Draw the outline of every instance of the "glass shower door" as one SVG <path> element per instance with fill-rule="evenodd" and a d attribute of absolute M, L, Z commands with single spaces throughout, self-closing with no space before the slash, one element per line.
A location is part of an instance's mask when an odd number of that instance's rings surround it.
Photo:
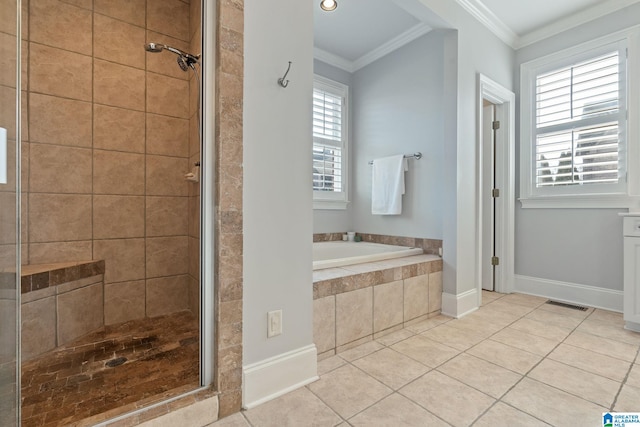
<path fill-rule="evenodd" d="M 20 0 L 0 0 L 0 426 L 18 426 L 20 409 L 19 394 L 20 387 L 19 378 L 19 313 L 20 293 L 19 267 L 20 263 L 19 214 L 20 183 L 19 176 L 19 106 L 20 86 L 19 82 L 20 68 L 20 54 L 18 46 L 20 41 Z"/>

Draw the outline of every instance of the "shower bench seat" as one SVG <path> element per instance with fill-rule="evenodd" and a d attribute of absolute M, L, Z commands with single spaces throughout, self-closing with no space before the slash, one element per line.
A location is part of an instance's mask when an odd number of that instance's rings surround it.
<path fill-rule="evenodd" d="M 22 265 L 21 270 L 21 284 L 22 360 L 28 360 L 72 341 L 89 333 L 104 327 L 104 283 L 105 261 L 101 260 L 32 265 Z"/>

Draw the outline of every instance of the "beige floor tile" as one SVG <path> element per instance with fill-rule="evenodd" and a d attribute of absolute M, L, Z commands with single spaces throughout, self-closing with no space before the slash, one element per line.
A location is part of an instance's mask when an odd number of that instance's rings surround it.
<path fill-rule="evenodd" d="M 589 315 L 588 320 L 597 320 L 602 322 L 611 323 L 617 326 L 622 327 L 624 326 L 625 322 L 623 318 L 623 314 L 621 313 L 600 309 L 596 309 Z"/>
<path fill-rule="evenodd" d="M 640 389 L 640 364 L 634 364 L 628 376 L 625 384 L 628 385 L 635 387 Z"/>
<path fill-rule="evenodd" d="M 254 427 L 281 427 L 288 426 L 295 427 L 303 425 L 310 426 L 334 426 L 341 423 L 342 419 L 316 396 L 306 388 L 304 387 L 269 402 L 258 406 L 245 412 L 245 416 Z"/>
<path fill-rule="evenodd" d="M 487 322 L 495 326 L 495 328 L 500 329 L 518 320 L 522 316 L 502 311 L 493 310 L 487 307 L 482 307 L 467 317 L 469 317 Z"/>
<path fill-rule="evenodd" d="M 607 409 L 531 379 L 525 378 L 501 400 L 519 409 L 554 426 L 560 427 L 591 426 L 600 425 L 602 414 Z"/>
<path fill-rule="evenodd" d="M 539 308 L 526 315 L 525 318 L 547 323 L 558 327 L 565 328 L 573 330 L 582 322 L 582 318 L 571 316 L 566 315 L 548 311 Z"/>
<path fill-rule="evenodd" d="M 346 419 L 358 413 L 388 395 L 392 393 L 392 390 L 366 374 L 354 366 L 346 365 L 331 372 L 325 375 L 319 380 L 309 385 L 308 388 L 330 407 L 341 416 Z"/>
<path fill-rule="evenodd" d="M 503 367 L 520 374 L 525 374 L 539 362 L 543 357 L 490 339 L 482 342 L 467 351 L 470 354 Z"/>
<path fill-rule="evenodd" d="M 317 367 L 317 372 L 319 376 L 321 376 L 340 367 L 347 363 L 346 361 L 339 356 L 335 355 L 337 356 L 332 356 L 328 358 L 318 362 Z"/>
<path fill-rule="evenodd" d="M 494 310 L 510 314 L 514 316 L 520 317 L 524 316 L 535 309 L 535 307 L 533 307 L 517 304 L 512 303 L 507 301 L 503 298 L 490 303 L 485 306 L 488 309 Z"/>
<path fill-rule="evenodd" d="M 217 421 L 212 424 L 210 424 L 206 427 L 250 427 L 250 424 L 246 420 L 241 413 L 236 413 Z"/>
<path fill-rule="evenodd" d="M 389 334 L 377 339 L 376 341 L 385 346 L 390 346 L 398 342 L 402 341 L 415 335 L 415 334 L 407 329 L 403 329 Z"/>
<path fill-rule="evenodd" d="M 415 336 L 406 340 L 393 345 L 391 348 L 410 357 L 419 362 L 433 368 L 438 366 L 443 363 L 459 354 L 460 351 L 434 341 L 422 336 Z"/>
<path fill-rule="evenodd" d="M 548 299 L 546 298 L 523 294 L 513 293 L 504 296 L 501 300 L 505 302 L 517 304 L 530 307 L 538 307 L 546 302 Z"/>
<path fill-rule="evenodd" d="M 578 331 L 595 335 L 601 337 L 623 342 L 634 345 L 640 345 L 640 333 L 630 331 L 622 328 L 618 325 L 597 320 L 592 320 L 588 318 L 576 329 Z"/>
<path fill-rule="evenodd" d="M 474 424 L 474 427 L 512 427 L 516 426 L 521 427 L 539 427 L 548 426 L 548 424 L 529 415 L 501 402 L 498 402 Z"/>
<path fill-rule="evenodd" d="M 550 352 L 557 346 L 557 342 L 542 337 L 536 336 L 508 327 L 491 337 L 492 340 L 497 341 L 510 346 L 542 356 L 546 356 Z"/>
<path fill-rule="evenodd" d="M 557 326 L 554 323 L 535 320 L 526 317 L 513 323 L 510 327 L 532 335 L 541 337 L 558 342 L 564 340 L 571 332 L 573 330 Z"/>
<path fill-rule="evenodd" d="M 350 362 L 366 356 L 372 353 L 380 350 L 384 348 L 383 345 L 375 341 L 371 341 L 340 353 L 339 352 L 339 356 L 345 360 Z"/>
<path fill-rule="evenodd" d="M 397 390 L 430 370 L 428 367 L 402 354 L 390 349 L 386 348 L 365 357 L 357 360 L 353 364 L 392 389 Z"/>
<path fill-rule="evenodd" d="M 349 420 L 350 425 L 357 427 L 368 427 L 372 426 L 381 427 L 396 427 L 400 426 L 407 427 L 442 426 L 447 425 L 432 414 L 406 398 L 398 394 L 393 394 L 357 415 Z"/>
<path fill-rule="evenodd" d="M 465 426 L 469 425 L 493 404 L 496 400 L 462 383 L 436 371 L 431 371 L 400 390 L 401 394 L 417 403 L 440 418 L 455 426 Z"/>
<path fill-rule="evenodd" d="M 434 328 L 440 325 L 448 322 L 452 320 L 452 318 L 443 315 L 439 315 L 417 323 L 411 325 L 404 328 L 416 334 L 421 333 Z"/>
<path fill-rule="evenodd" d="M 611 357 L 580 348 L 565 344 L 562 344 L 549 355 L 549 359 L 555 360 L 581 369 L 619 382 L 623 381 L 629 370 L 630 363 L 619 359 L 615 359 Z"/>
<path fill-rule="evenodd" d="M 620 387 L 620 383 L 612 380 L 553 360 L 546 359 L 537 366 L 527 376 L 594 403 L 607 407 L 611 406 Z"/>
<path fill-rule="evenodd" d="M 482 306 L 483 306 L 489 303 L 497 300 L 505 296 L 505 294 L 494 292 L 482 290 Z"/>
<path fill-rule="evenodd" d="M 619 341 L 609 339 L 586 333 L 574 331 L 563 343 L 568 344 L 619 359 L 631 362 L 635 359 L 638 350 L 637 346 Z"/>
<path fill-rule="evenodd" d="M 475 316 L 475 312 L 461 319 L 455 319 L 445 324 L 449 327 L 451 327 L 465 331 L 468 331 L 483 339 L 487 338 L 506 326 L 506 324 L 500 324 L 491 320 L 487 320 L 480 316 Z"/>
<path fill-rule="evenodd" d="M 443 324 L 427 331 L 420 335 L 457 349 L 463 351 L 482 341 L 486 337 L 478 336 L 477 332 L 470 330 L 458 329 L 447 325 L 449 324 Z"/>
<path fill-rule="evenodd" d="M 633 387 L 629 385 L 624 385 L 616 401 L 614 408 L 615 412 L 638 412 L 640 405 L 640 388 Z"/>
<path fill-rule="evenodd" d="M 506 369 L 473 356 L 466 354 L 461 354 L 438 368 L 439 371 L 487 394 L 497 399 L 501 397 L 505 393 L 522 378 L 522 376 Z"/>

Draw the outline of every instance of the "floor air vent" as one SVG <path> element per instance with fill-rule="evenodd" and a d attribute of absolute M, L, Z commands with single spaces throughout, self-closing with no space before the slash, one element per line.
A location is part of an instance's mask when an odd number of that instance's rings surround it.
<path fill-rule="evenodd" d="M 589 309 L 588 308 L 583 306 L 581 306 L 550 300 L 549 300 L 545 303 L 548 304 L 568 308 L 581 311 L 585 311 Z"/>

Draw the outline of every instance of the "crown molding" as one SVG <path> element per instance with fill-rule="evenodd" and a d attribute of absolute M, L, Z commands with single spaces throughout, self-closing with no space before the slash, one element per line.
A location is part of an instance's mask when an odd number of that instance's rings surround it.
<path fill-rule="evenodd" d="M 514 32 L 488 8 L 479 0 L 456 0 L 456 2 L 504 42 L 511 47 L 515 48 L 519 40 L 519 36 Z"/>
<path fill-rule="evenodd" d="M 314 58 L 348 72 L 353 73 L 418 38 L 432 30 L 432 28 L 424 23 L 421 23 L 414 26 L 392 39 L 362 56 L 353 62 L 338 55 L 331 53 L 319 48 L 314 47 Z"/>
<path fill-rule="evenodd" d="M 571 15 L 528 33 L 520 37 L 514 48 L 518 49 L 537 42 L 544 39 L 561 33 L 567 30 L 594 20 L 639 2 L 640 0 L 608 0 L 599 3 L 589 8 Z"/>

